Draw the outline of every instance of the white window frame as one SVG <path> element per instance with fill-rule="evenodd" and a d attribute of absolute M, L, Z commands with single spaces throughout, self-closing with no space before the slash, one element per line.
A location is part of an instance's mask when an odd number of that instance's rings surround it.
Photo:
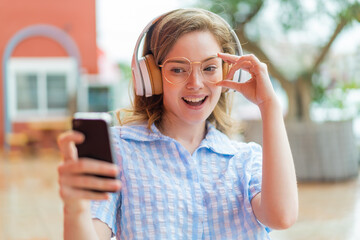
<path fill-rule="evenodd" d="M 66 86 L 67 96 L 75 96 L 76 92 L 77 67 L 76 60 L 70 57 L 40 57 L 36 58 L 14 57 L 9 60 L 7 67 L 8 67 L 8 92 L 9 110 L 11 121 L 28 121 L 69 115 L 69 107 L 54 109 L 48 109 L 47 104 L 47 98 L 46 75 L 49 74 L 64 74 L 66 78 Z M 38 78 L 38 99 L 39 105 L 37 110 L 19 110 L 17 107 L 17 86 L 16 75 L 19 73 L 23 73 L 36 74 Z"/>

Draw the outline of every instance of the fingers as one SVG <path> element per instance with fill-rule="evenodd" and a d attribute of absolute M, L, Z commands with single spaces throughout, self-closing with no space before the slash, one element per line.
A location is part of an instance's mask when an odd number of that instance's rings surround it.
<path fill-rule="evenodd" d="M 240 60 L 249 61 L 255 64 L 259 64 L 260 62 L 260 60 L 253 54 L 248 54 L 240 56 L 230 54 L 226 53 L 218 53 L 218 56 L 226 62 L 233 64 L 239 61 Z"/>
<path fill-rule="evenodd" d="M 223 61 L 230 63 L 231 67 L 228 74 L 225 79 L 216 84 L 218 86 L 233 89 L 241 93 L 249 100 L 254 103 L 258 105 L 267 99 L 277 98 L 272 86 L 270 78 L 268 73 L 267 66 L 265 63 L 259 61 L 257 57 L 251 54 L 248 55 L 238 56 L 223 53 L 219 53 L 218 56 L 223 59 Z M 251 74 L 251 78 L 245 82 L 241 83 L 233 82 L 228 79 L 232 79 L 234 74 L 238 69 L 245 70 Z"/>
<path fill-rule="evenodd" d="M 226 79 L 232 79 L 235 73 L 239 68 L 248 72 L 252 75 L 257 75 L 260 71 L 266 65 L 260 62 L 259 60 L 255 55 L 251 54 L 240 56 L 233 55 L 225 53 L 218 53 L 218 56 L 228 63 L 232 65 L 229 72 L 226 77 Z"/>
<path fill-rule="evenodd" d="M 227 53 L 218 53 L 218 56 L 226 62 L 230 64 L 230 68 L 229 72 L 225 78 L 225 80 L 228 80 L 233 78 L 236 71 L 240 69 L 244 70 L 248 72 L 252 75 L 252 77 L 256 79 L 260 76 L 264 76 L 267 75 L 267 67 L 265 63 L 260 62 L 260 61 L 255 55 L 251 54 L 249 54 L 241 56 L 232 55 Z"/>
<path fill-rule="evenodd" d="M 119 180 L 110 179 L 104 178 L 100 178 L 95 176 L 89 175 L 72 175 L 65 178 L 60 178 L 59 180 L 60 184 L 82 191 L 90 190 L 94 190 L 108 192 L 116 192 L 120 190 L 121 186 L 121 184 Z"/>
<path fill-rule="evenodd" d="M 233 79 L 235 72 L 239 69 L 241 69 L 251 73 L 252 72 L 253 64 L 249 61 L 240 61 L 232 65 L 226 77 L 225 76 L 225 80 L 228 79 Z"/>
<path fill-rule="evenodd" d="M 87 190 L 71 188 L 72 187 L 68 187 L 64 186 L 66 187 L 61 187 L 59 191 L 60 197 L 66 202 L 69 200 L 77 199 L 92 200 L 105 200 L 109 199 L 109 193 L 103 192 L 96 192 Z"/>
<path fill-rule="evenodd" d="M 64 133 L 63 133 L 59 136 L 57 140 L 58 146 L 63 157 L 64 161 L 73 161 L 77 159 L 77 153 L 75 145 L 75 143 L 80 143 L 84 141 L 84 135 L 78 132 L 74 131 L 68 131 Z"/>
<path fill-rule="evenodd" d="M 234 55 L 226 53 L 218 53 L 218 57 L 219 57 L 224 60 L 224 61 L 229 63 L 232 64 L 236 62 L 239 58 L 239 56 Z"/>
<path fill-rule="evenodd" d="M 81 158 L 81 160 L 79 161 L 65 163 L 59 166 L 58 170 L 60 175 L 63 174 L 92 174 L 106 176 L 110 177 L 114 177 L 118 174 L 119 170 L 117 166 L 114 164 L 92 159 L 85 158 Z"/>
<path fill-rule="evenodd" d="M 223 81 L 216 83 L 216 87 L 217 86 L 233 89 L 240 92 L 239 85 L 239 83 L 229 80 L 223 80 Z"/>
<path fill-rule="evenodd" d="M 252 81 L 250 80 L 244 83 L 241 83 L 235 82 L 231 80 L 224 80 L 222 81 L 217 83 L 216 86 L 228 88 L 235 90 L 239 92 L 243 92 L 243 89 L 248 87 L 251 83 L 252 85 Z"/>
<path fill-rule="evenodd" d="M 121 182 L 117 179 L 102 178 L 94 175 L 97 175 L 107 177 L 116 177 L 119 172 L 118 167 L 114 164 L 92 159 L 84 158 L 78 159 L 75 144 L 78 144 L 84 141 L 84 135 L 75 131 L 69 131 L 62 134 L 58 137 L 58 145 L 64 160 L 59 166 L 58 170 L 60 190 L 60 197 L 66 202 L 74 200 L 78 201 L 82 200 L 105 200 L 109 198 L 109 194 L 105 192 L 118 192 L 121 188 Z M 100 192 L 94 192 L 96 191 L 102 191 Z"/>
<path fill-rule="evenodd" d="M 94 174 L 102 176 L 114 177 L 118 174 L 119 170 L 116 165 L 92 159 L 83 158 L 78 161 L 73 161 L 63 162 L 58 168 L 60 191 L 60 195 L 64 201 L 75 199 L 90 199 L 97 200 L 108 199 L 108 194 L 94 191 L 113 192 L 118 192 L 121 188 L 121 182 L 117 179 L 102 178 L 97 176 L 91 175 L 89 174 Z"/>
<path fill-rule="evenodd" d="M 84 141 L 84 135 L 82 133 L 75 131 L 71 131 L 73 130 L 65 132 L 61 134 L 60 134 L 57 140 L 58 140 L 59 147 L 63 146 L 66 142 L 68 142 L 72 141 L 76 143 L 80 143 Z"/>

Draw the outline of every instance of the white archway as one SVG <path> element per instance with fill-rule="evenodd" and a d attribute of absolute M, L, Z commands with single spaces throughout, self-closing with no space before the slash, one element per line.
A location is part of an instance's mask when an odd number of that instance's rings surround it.
<path fill-rule="evenodd" d="M 80 52 L 74 40 L 64 31 L 57 27 L 52 25 L 42 24 L 32 25 L 22 29 L 15 34 L 9 41 L 6 46 L 3 56 L 2 65 L 3 72 L 2 77 L 3 81 L 3 85 L 4 119 L 4 147 L 6 151 L 9 147 L 6 140 L 7 135 L 12 132 L 11 119 L 10 120 L 9 108 L 6 103 L 8 99 L 7 86 L 8 77 L 7 68 L 7 63 L 16 47 L 23 41 L 29 38 L 39 36 L 46 37 L 51 39 L 59 43 L 65 50 L 69 56 L 76 59 L 77 65 L 77 82 L 79 82 L 80 76 L 79 78 L 80 73 L 81 59 Z"/>

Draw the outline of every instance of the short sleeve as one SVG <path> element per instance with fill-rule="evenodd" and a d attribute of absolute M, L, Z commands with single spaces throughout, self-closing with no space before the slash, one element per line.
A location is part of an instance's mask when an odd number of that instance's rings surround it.
<path fill-rule="evenodd" d="M 261 192 L 262 176 L 262 148 L 259 144 L 251 142 L 252 143 L 249 143 L 251 150 L 251 162 L 249 170 L 250 170 L 250 176 L 251 176 L 249 184 L 249 202 L 251 202 L 252 198 L 260 192 Z M 259 223 L 264 227 L 267 232 L 270 232 L 271 230 L 270 228 L 264 225 L 258 220 Z"/>
<path fill-rule="evenodd" d="M 262 173 L 262 147 L 258 144 L 252 142 L 248 144 L 251 150 L 251 158 L 249 163 L 249 167 L 248 169 L 250 177 L 249 186 L 249 201 L 251 202 L 252 198 L 261 191 Z"/>
<path fill-rule="evenodd" d="M 108 225 L 112 231 L 112 236 L 113 234 L 114 236 L 118 229 L 117 228 L 117 223 L 116 216 L 117 218 L 117 213 L 120 209 L 121 194 L 119 193 L 111 193 L 109 199 L 107 200 L 95 201 L 91 201 L 91 210 L 92 218 L 94 218 L 98 219 Z"/>

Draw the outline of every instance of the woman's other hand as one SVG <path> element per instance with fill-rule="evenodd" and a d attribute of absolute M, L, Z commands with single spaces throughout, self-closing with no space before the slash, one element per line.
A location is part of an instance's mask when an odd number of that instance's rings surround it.
<path fill-rule="evenodd" d="M 229 72 L 223 81 L 217 83 L 217 86 L 233 89 L 243 94 L 246 98 L 260 107 L 263 104 L 268 101 L 277 101 L 276 95 L 271 83 L 266 64 L 259 61 L 257 57 L 251 54 L 249 55 L 237 56 L 224 53 L 218 53 L 218 56 L 230 65 L 230 69 Z M 251 74 L 251 79 L 243 83 L 239 83 L 228 79 L 232 79 L 235 73 L 239 69 L 245 70 Z"/>

